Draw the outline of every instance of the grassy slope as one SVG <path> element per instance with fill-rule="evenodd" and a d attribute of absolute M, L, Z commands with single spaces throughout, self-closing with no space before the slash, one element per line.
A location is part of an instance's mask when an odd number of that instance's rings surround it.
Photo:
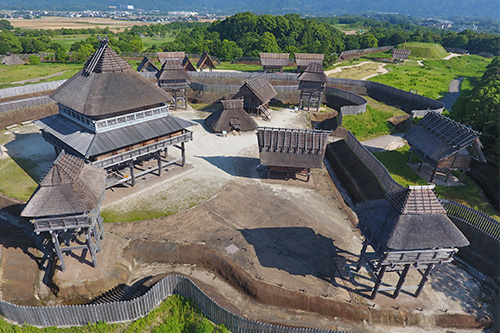
<path fill-rule="evenodd" d="M 60 328 L 52 327 L 41 329 L 31 326 L 27 326 L 21 327 L 9 324 L 0 318 L 0 332 L 10 333 L 19 332 L 19 333 L 44 332 L 48 333 L 53 332 L 83 333 L 84 332 L 149 332 L 153 331 L 158 332 L 225 332 L 230 332 L 222 326 L 216 326 L 205 317 L 197 305 L 191 300 L 182 296 L 174 295 L 162 302 L 159 307 L 155 309 L 146 316 L 131 323 L 113 324 L 107 324 L 103 323 L 91 324 L 81 327 Z"/>
<path fill-rule="evenodd" d="M 35 83 L 47 82 L 52 81 L 70 78 L 72 76 L 82 68 L 82 64 L 78 63 L 41 63 L 37 65 L 26 65 L 12 66 L 0 65 L 0 88 L 5 88 L 15 86 L 10 83 L 24 80 L 33 79 L 48 76 L 57 73 L 65 71 L 65 73 L 46 79 L 41 80 Z"/>
<path fill-rule="evenodd" d="M 441 59 L 449 55 L 445 50 L 440 44 L 426 43 L 411 42 L 404 44 L 400 44 L 396 47 L 399 49 L 403 49 L 403 48 L 411 50 L 410 59 Z"/>
<path fill-rule="evenodd" d="M 392 86 L 402 90 L 408 91 L 411 89 L 418 89 L 418 94 L 435 99 L 441 98 L 447 93 L 449 84 L 452 79 L 459 77 L 480 77 L 491 60 L 476 56 L 464 56 L 462 57 L 456 57 L 449 60 L 423 60 L 424 66 L 420 66 L 416 61 L 407 61 L 405 65 L 396 65 L 392 64 L 385 66 L 389 73 L 371 78 L 370 81 L 378 82 Z"/>

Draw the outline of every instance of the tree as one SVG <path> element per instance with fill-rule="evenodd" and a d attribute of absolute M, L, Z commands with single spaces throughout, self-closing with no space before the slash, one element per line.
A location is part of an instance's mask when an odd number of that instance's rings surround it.
<path fill-rule="evenodd" d="M 374 48 L 378 46 L 378 41 L 376 37 L 371 33 L 368 32 L 361 35 L 360 41 L 360 45 L 361 49 L 372 48 Z"/>
<path fill-rule="evenodd" d="M 35 55 L 31 55 L 27 58 L 29 59 L 29 63 L 32 65 L 37 65 L 41 63 L 39 62 L 41 62 L 39 57 Z"/>
<path fill-rule="evenodd" d="M 21 53 L 23 49 L 21 44 L 19 40 L 13 33 L 9 32 L 4 32 L 0 33 L 0 54 L 6 54 L 7 52 L 20 53 Z"/>
<path fill-rule="evenodd" d="M 1 19 L 0 22 L 0 30 L 4 31 L 7 30 L 13 30 L 14 28 L 9 21 L 5 19 Z"/>
<path fill-rule="evenodd" d="M 73 53 L 73 57 L 75 61 L 86 61 L 95 51 L 94 47 L 90 44 L 82 44 L 77 51 Z"/>

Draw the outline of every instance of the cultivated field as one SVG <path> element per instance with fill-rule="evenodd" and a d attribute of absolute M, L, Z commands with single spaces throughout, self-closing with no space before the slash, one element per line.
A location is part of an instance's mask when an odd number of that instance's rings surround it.
<path fill-rule="evenodd" d="M 105 18 L 97 18 L 87 17 L 73 18 L 51 17 L 41 17 L 43 18 L 30 20 L 20 19 L 10 19 L 9 21 L 14 28 L 37 29 L 44 29 L 53 30 L 63 28 L 71 28 L 75 29 L 84 28 L 102 28 L 109 27 L 109 29 L 115 32 L 122 31 L 126 28 L 129 28 L 135 25 L 148 25 L 151 23 L 147 23 L 138 21 L 116 20 Z"/>

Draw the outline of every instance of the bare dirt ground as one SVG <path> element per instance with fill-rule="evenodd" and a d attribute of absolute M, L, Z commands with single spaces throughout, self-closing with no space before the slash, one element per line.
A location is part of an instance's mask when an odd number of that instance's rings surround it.
<path fill-rule="evenodd" d="M 338 199 L 326 170 L 316 170 L 309 184 L 299 180 L 262 179 L 256 169 L 258 162 L 257 138 L 254 132 L 224 137 L 206 131 L 201 122 L 209 113 L 189 110 L 172 114 L 199 122 L 198 126 L 192 127 L 194 141 L 187 144 L 187 168 L 177 168 L 161 177 L 152 176 L 144 181 L 152 187 L 139 187 L 110 193 L 104 202 L 105 210 L 166 209 L 176 211 L 173 215 L 144 221 L 109 223 L 105 224 L 106 237 L 103 241 L 103 251 L 96 256 L 99 264 L 97 270 L 90 265 L 89 255 L 84 253 L 66 256 L 67 271 L 55 271 L 54 280 L 60 297 L 55 297 L 46 285 L 34 278 L 20 279 L 17 287 L 36 291 L 36 297 L 48 304 L 57 304 L 64 300 L 90 299 L 120 283 L 131 284 L 144 277 L 165 273 L 183 273 L 207 286 L 210 295 L 236 312 L 254 319 L 290 325 L 345 329 L 364 332 L 385 331 L 386 327 L 361 322 L 351 323 L 305 311 L 293 310 L 293 306 L 277 307 L 263 304 L 231 285 L 207 262 L 184 264 L 182 248 L 200 248 L 238 267 L 264 286 L 279 288 L 284 293 L 292 292 L 358 307 L 363 311 L 386 311 L 403 312 L 423 318 L 414 330 L 446 331 L 434 327 L 434 315 L 448 314 L 481 316 L 490 313 L 488 294 L 483 291 L 481 274 L 452 263 L 436 268 L 419 298 L 412 297 L 412 289 L 403 291 L 397 300 L 384 291 L 373 301 L 367 299 L 375 279 L 366 265 L 357 274 L 354 269 L 361 247 L 361 238 Z M 272 113 L 271 122 L 257 120 L 261 126 L 302 128 L 306 126 L 305 114 L 283 109 Z M 5 243 L 0 240 L 1 288 L 5 290 L 6 273 L 18 264 L 8 260 Z M 395 272 L 385 275 L 383 287 L 394 286 L 399 278 Z M 412 269 L 404 286 L 415 286 L 421 276 Z M 36 265 L 22 265 L 22 269 L 35 276 L 39 273 Z M 3 300 L 18 301 L 13 296 L 3 292 Z M 182 202 L 196 203 L 195 207 L 183 206 Z M 25 258 L 28 254 L 17 253 Z"/>
<path fill-rule="evenodd" d="M 49 29 L 72 28 L 76 29 L 81 28 L 103 28 L 107 26 L 113 31 L 119 31 L 125 28 L 134 26 L 135 25 L 148 25 L 148 23 L 137 21 L 116 20 L 105 18 L 98 18 L 88 17 L 72 18 L 50 17 L 42 17 L 42 18 L 30 20 L 20 19 L 9 19 L 9 23 L 16 28 L 35 29 Z"/>
<path fill-rule="evenodd" d="M 365 61 L 361 63 L 354 65 L 344 66 L 338 67 L 324 72 L 328 76 L 336 76 L 332 74 L 343 72 L 343 69 L 345 69 L 357 67 L 362 67 L 363 65 L 372 64 L 377 64 L 379 63 L 369 61 Z M 388 73 L 388 70 L 384 68 L 387 64 L 380 64 L 377 69 L 376 72 L 359 78 L 361 80 L 366 80 L 372 77 Z"/>

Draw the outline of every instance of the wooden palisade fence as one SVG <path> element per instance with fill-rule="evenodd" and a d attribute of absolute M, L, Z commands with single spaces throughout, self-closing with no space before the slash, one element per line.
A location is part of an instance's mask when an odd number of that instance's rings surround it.
<path fill-rule="evenodd" d="M 217 324 L 222 324 L 232 332 L 246 333 L 255 332 L 270 332 L 315 333 L 342 332 L 325 329 L 297 328 L 264 323 L 239 316 L 221 307 L 192 282 L 189 278 L 178 275 L 171 275 L 163 278 L 150 289 L 146 294 L 133 300 L 117 302 L 83 305 L 75 305 L 44 307 L 20 306 L 0 300 L 0 314 L 6 318 L 17 323 L 43 327 L 56 326 L 64 327 L 85 325 L 89 323 L 103 322 L 110 323 L 117 323 L 135 320 L 145 316 L 169 296 L 177 294 L 191 298 L 200 308 L 207 317 Z"/>

